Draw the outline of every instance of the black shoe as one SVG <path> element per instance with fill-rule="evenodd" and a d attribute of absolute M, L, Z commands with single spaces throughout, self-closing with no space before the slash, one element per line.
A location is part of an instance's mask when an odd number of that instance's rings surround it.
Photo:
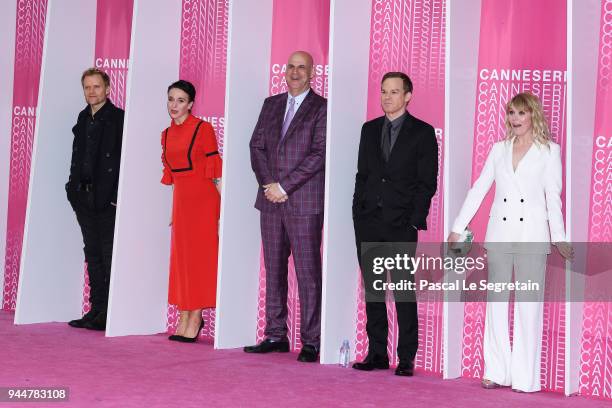
<path fill-rule="evenodd" d="M 194 338 L 177 335 L 175 339 L 170 338 L 170 340 L 172 340 L 185 343 L 195 343 L 199 337 L 200 333 L 204 326 L 204 320 L 202 319 L 198 330 Z M 169 337 L 174 337 L 172 336 L 171 336 Z"/>
<path fill-rule="evenodd" d="M 69 321 L 68 325 L 75 328 L 85 328 L 86 323 L 91 321 L 97 316 L 98 312 L 96 311 L 91 310 L 86 314 L 82 317 L 82 318 Z"/>
<path fill-rule="evenodd" d="M 352 368 L 359 370 L 366 371 L 371 371 L 375 369 L 389 369 L 389 361 L 387 356 L 381 356 L 373 354 L 368 354 L 368 355 L 363 362 L 358 362 L 353 364 Z"/>
<path fill-rule="evenodd" d="M 100 331 L 104 331 L 106 328 L 106 312 L 101 312 L 97 314 L 97 315 L 93 320 L 86 322 L 84 326 L 86 329 Z"/>
<path fill-rule="evenodd" d="M 395 371 L 395 375 L 402 376 L 413 376 L 414 372 L 414 365 L 412 361 L 407 362 L 403 362 L 401 360 Z"/>
<path fill-rule="evenodd" d="M 258 353 L 281 352 L 289 352 L 289 342 L 286 340 L 276 340 L 266 339 L 256 345 L 244 347 L 243 351 L 247 353 Z"/>
<path fill-rule="evenodd" d="M 318 358 L 318 352 L 317 348 L 311 345 L 304 345 L 301 350 L 297 358 L 298 361 L 303 362 L 316 362 Z"/>

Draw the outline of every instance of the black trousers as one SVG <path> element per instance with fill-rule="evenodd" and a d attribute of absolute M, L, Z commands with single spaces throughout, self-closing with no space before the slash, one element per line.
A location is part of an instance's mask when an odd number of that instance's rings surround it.
<path fill-rule="evenodd" d="M 90 288 L 90 300 L 93 311 L 105 313 L 107 310 L 112 256 L 114 232 L 115 216 L 116 210 L 114 206 L 110 206 L 102 211 L 93 211 L 85 207 L 77 206 L 74 207 L 77 219 L 82 232 L 84 245 L 84 253 L 87 266 Z"/>
<path fill-rule="evenodd" d="M 354 219 L 354 225 L 358 258 L 361 267 L 361 244 L 365 242 L 408 242 L 417 243 L 418 233 L 411 225 L 401 226 L 394 226 L 384 222 L 382 218 L 382 210 L 380 209 L 362 218 Z M 418 327 L 417 304 L 413 301 L 395 301 L 399 334 L 398 343 L 398 356 L 401 363 L 410 363 L 414 360 L 418 347 Z M 387 356 L 388 321 L 386 305 L 382 300 L 377 302 L 366 302 L 366 315 L 367 319 L 366 330 L 369 342 L 368 354 L 372 354 L 380 356 Z M 371 276 L 363 275 L 367 272 L 362 267 L 362 276 L 365 284 L 372 280 Z M 400 298 L 396 294 L 396 299 Z"/>

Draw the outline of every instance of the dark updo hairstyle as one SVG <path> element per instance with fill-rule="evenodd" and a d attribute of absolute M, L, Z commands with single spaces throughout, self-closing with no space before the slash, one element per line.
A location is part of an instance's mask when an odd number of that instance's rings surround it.
<path fill-rule="evenodd" d="M 170 85 L 168 88 L 168 92 L 170 92 L 170 90 L 174 88 L 179 89 L 183 91 L 187 94 L 189 98 L 189 102 L 193 102 L 195 99 L 196 94 L 196 90 L 194 86 L 191 82 L 184 80 L 178 80 Z"/>

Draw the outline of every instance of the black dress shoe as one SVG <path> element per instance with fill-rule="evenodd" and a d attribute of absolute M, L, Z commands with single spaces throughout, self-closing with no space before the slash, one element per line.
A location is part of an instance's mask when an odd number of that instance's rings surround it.
<path fill-rule="evenodd" d="M 368 354 L 368 355 L 363 362 L 357 362 L 353 364 L 352 368 L 359 370 L 366 371 L 371 371 L 375 369 L 389 369 L 389 362 L 388 357 L 384 356 L 380 356 L 372 354 Z"/>
<path fill-rule="evenodd" d="M 318 352 L 317 348 L 311 345 L 304 345 L 301 350 L 297 358 L 298 361 L 303 362 L 316 362 L 318 358 Z"/>
<path fill-rule="evenodd" d="M 93 320 L 86 322 L 84 326 L 86 329 L 100 331 L 104 331 L 106 328 L 106 312 L 101 312 L 97 314 L 97 315 Z"/>
<path fill-rule="evenodd" d="M 172 340 L 185 343 L 195 343 L 196 341 L 199 337 L 200 333 L 204 326 L 204 320 L 202 320 L 200 324 L 199 328 L 194 338 L 178 335 L 177 334 L 175 339 L 170 338 L 170 340 Z M 174 336 L 169 336 L 172 337 Z"/>
<path fill-rule="evenodd" d="M 286 340 L 276 340 L 266 339 L 256 345 L 244 347 L 243 351 L 247 353 L 258 353 L 281 352 L 289 352 L 289 342 Z"/>
<path fill-rule="evenodd" d="M 400 362 L 395 371 L 395 375 L 402 376 L 413 376 L 414 372 L 414 366 L 413 362 L 409 362 L 405 363 L 400 361 Z"/>
<path fill-rule="evenodd" d="M 96 311 L 91 310 L 86 314 L 82 317 L 82 318 L 69 321 L 68 325 L 75 328 L 85 328 L 85 324 L 90 321 L 91 321 L 97 316 L 98 312 Z"/>

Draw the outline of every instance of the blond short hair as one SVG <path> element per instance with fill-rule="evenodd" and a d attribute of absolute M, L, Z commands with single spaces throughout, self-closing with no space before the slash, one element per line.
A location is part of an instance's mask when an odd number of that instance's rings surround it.
<path fill-rule="evenodd" d="M 83 73 L 81 79 L 82 87 L 84 83 L 84 79 L 89 76 L 93 76 L 98 75 L 102 78 L 104 83 L 107 88 L 110 87 L 110 79 L 107 73 L 97 68 L 93 67 L 86 69 Z"/>

